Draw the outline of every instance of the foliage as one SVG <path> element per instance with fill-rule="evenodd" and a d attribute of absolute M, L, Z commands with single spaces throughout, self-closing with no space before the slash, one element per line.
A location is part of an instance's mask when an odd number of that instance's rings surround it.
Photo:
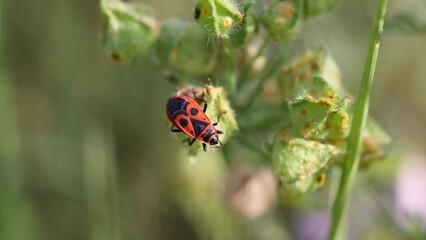
<path fill-rule="evenodd" d="M 323 48 L 308 50 L 289 61 L 286 56 L 300 29 L 307 20 L 316 15 L 330 10 L 339 2 L 335 0 L 312 1 L 308 0 L 253 2 L 238 4 L 229 0 L 198 0 L 195 5 L 194 22 L 190 22 L 176 18 L 167 19 L 161 23 L 161 29 L 158 38 L 152 24 L 147 24 L 147 19 L 153 20 L 151 11 L 138 11 L 138 17 L 130 17 L 129 11 L 118 12 L 114 15 L 102 4 L 105 22 L 104 35 L 124 40 L 116 44 L 105 44 L 106 52 L 115 52 L 126 58 L 134 58 L 141 55 L 169 73 L 168 77 L 173 79 L 180 89 L 175 95 L 184 95 L 205 100 L 209 103 L 208 117 L 213 120 L 220 116 L 220 122 L 217 128 L 226 131 L 223 136 L 224 151 L 234 151 L 227 143 L 237 134 L 235 141 L 246 147 L 247 139 L 254 139 L 258 142 L 268 142 L 268 138 L 260 139 L 250 133 L 255 132 L 264 136 L 272 133 L 275 137 L 267 149 L 256 149 L 263 157 L 268 156 L 264 161 L 273 168 L 282 186 L 278 190 L 285 201 L 294 196 L 306 194 L 324 186 L 328 168 L 345 166 L 347 154 L 351 149 L 352 134 L 349 130 L 353 121 L 353 100 L 342 85 L 338 68 L 330 54 Z M 364 131 L 362 125 L 355 126 L 362 134 L 363 147 L 361 155 L 367 163 L 382 158 L 383 148 L 389 141 L 385 139 L 386 134 L 376 122 Z M 111 31 L 114 27 L 114 16 L 125 14 L 125 20 L 121 21 L 123 31 Z M 108 6 L 120 6 L 120 9 L 132 9 L 134 4 L 111 0 Z M 190 155 L 196 156 L 201 149 L 201 144 L 198 140 L 194 145 L 188 147 Z M 126 43 L 126 39 L 136 40 L 140 45 Z M 275 86 L 267 92 L 266 80 Z M 258 65 L 258 59 L 264 59 L 268 64 Z M 154 56 L 147 52 L 148 46 L 154 49 Z M 208 81 L 213 82 L 203 87 L 198 87 Z M 187 138 L 184 134 L 180 134 L 179 139 Z M 259 117 L 269 120 L 258 122 Z M 252 48 L 256 49 L 254 54 L 248 50 Z M 237 133 L 240 124 L 242 130 Z M 228 158 L 228 162 L 234 161 Z"/>

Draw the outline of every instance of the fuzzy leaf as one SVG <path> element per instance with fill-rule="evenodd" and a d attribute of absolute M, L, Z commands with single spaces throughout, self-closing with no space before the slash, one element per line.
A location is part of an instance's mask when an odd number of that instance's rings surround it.
<path fill-rule="evenodd" d="M 305 83 L 316 75 L 321 76 L 338 94 L 346 94 L 342 87 L 340 76 L 340 72 L 336 64 L 331 56 L 327 54 L 323 48 L 318 48 L 314 50 L 304 52 L 301 56 L 297 57 L 287 65 L 281 68 L 278 75 L 278 79 L 281 93 L 284 99 L 292 97 L 297 89 L 303 88 Z"/>
<path fill-rule="evenodd" d="M 209 34 L 224 38 L 228 38 L 230 33 L 234 30 L 237 25 L 243 20 L 244 16 L 239 10 L 237 6 L 233 1 L 227 0 L 198 0 L 196 4 L 194 16 L 194 20 Z"/>
<path fill-rule="evenodd" d="M 293 128 L 306 138 L 318 140 L 331 140 L 333 141 L 344 138 L 347 136 L 349 128 L 349 120 L 348 109 L 350 105 L 350 101 L 341 99 L 325 80 L 319 77 L 314 77 L 306 82 L 305 84 L 299 86 L 299 91 L 294 92 L 294 97 L 288 101 Z"/>
<path fill-rule="evenodd" d="M 180 19 L 172 18 L 162 23 L 160 35 L 155 45 L 155 49 L 159 57 L 165 64 L 178 71 L 198 75 L 207 74 L 211 72 L 216 62 L 216 53 L 213 47 L 213 44 L 208 44 L 208 37 L 199 27 L 194 24 Z"/>
<path fill-rule="evenodd" d="M 295 184 L 291 185 L 283 185 L 281 188 L 282 194 L 292 196 L 297 195 L 308 192 L 313 191 L 323 186 L 324 186 L 326 177 L 325 170 L 323 170 L 305 178 L 305 179 L 298 181 Z"/>
<path fill-rule="evenodd" d="M 224 132 L 224 134 L 219 136 L 222 143 L 226 143 L 231 137 L 238 129 L 238 126 L 236 120 L 234 111 L 231 107 L 228 98 L 227 94 L 223 87 L 213 87 L 212 85 L 208 85 L 205 89 L 206 89 L 206 93 L 205 98 L 209 104 L 208 109 L 206 113 L 213 123 L 219 120 L 219 122 L 216 128 Z M 221 117 L 218 119 L 219 115 Z"/>
<path fill-rule="evenodd" d="M 267 4 L 265 9 L 261 15 L 260 20 L 267 30 L 270 36 L 277 39 L 286 38 L 293 36 L 297 31 L 299 27 L 301 20 L 301 5 L 300 1 L 283 1 L 273 0 Z"/>
<path fill-rule="evenodd" d="M 274 141 L 272 151 L 272 161 L 273 167 L 280 181 L 284 187 L 294 192 L 305 192 L 313 189 L 314 183 L 316 183 L 318 174 L 321 174 L 327 167 L 331 159 L 341 153 L 341 150 L 333 145 L 325 144 L 315 141 L 311 141 L 300 138 L 295 138 L 288 141 L 277 136 Z"/>
<path fill-rule="evenodd" d="M 136 58 L 141 56 L 152 44 L 158 35 L 159 29 L 158 25 L 153 16 L 153 12 L 149 6 L 136 3 L 127 3 L 119 1 L 102 1 L 101 6 L 103 21 L 103 37 L 102 42 L 107 53 L 115 60 L 133 60 Z"/>
<path fill-rule="evenodd" d="M 385 155 L 384 147 L 390 143 L 390 137 L 384 130 L 373 118 L 369 117 L 367 120 L 365 128 L 363 133 L 362 140 L 362 149 L 360 163 L 360 167 L 365 167 L 377 160 L 383 159 Z"/>

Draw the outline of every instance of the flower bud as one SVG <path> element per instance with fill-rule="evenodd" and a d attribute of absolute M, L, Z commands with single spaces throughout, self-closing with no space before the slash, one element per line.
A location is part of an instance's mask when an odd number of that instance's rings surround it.
<path fill-rule="evenodd" d="M 101 1 L 101 7 L 103 18 L 103 35 L 102 42 L 105 49 L 112 59 L 119 61 L 122 60 L 133 60 L 141 56 L 151 45 L 157 37 L 159 30 L 158 25 L 153 16 L 153 11 L 149 6 L 137 3 L 127 3 L 119 1 Z"/>
<path fill-rule="evenodd" d="M 273 38 L 287 38 L 293 36 L 296 31 L 298 30 L 301 19 L 301 6 L 300 1 L 282 1 L 274 0 L 267 4 L 265 9 L 260 19 L 263 24 Z"/>
<path fill-rule="evenodd" d="M 212 44 L 208 44 L 208 37 L 199 27 L 192 23 L 180 19 L 172 18 L 162 23 L 160 35 L 155 45 L 155 49 L 159 57 L 165 64 L 178 71 L 198 75 L 207 74 L 211 72 L 216 62 L 216 53 Z"/>
<path fill-rule="evenodd" d="M 228 38 L 230 33 L 234 30 L 237 25 L 243 20 L 244 16 L 238 9 L 237 5 L 233 2 L 229 0 L 198 0 L 196 4 L 194 16 L 194 20 L 209 34 L 224 38 Z"/>

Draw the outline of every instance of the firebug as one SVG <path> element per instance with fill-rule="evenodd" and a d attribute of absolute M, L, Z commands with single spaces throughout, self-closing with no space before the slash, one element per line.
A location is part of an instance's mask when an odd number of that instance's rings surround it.
<path fill-rule="evenodd" d="M 204 102 L 204 106 L 202 110 L 200 106 L 194 99 L 187 96 L 174 96 L 168 99 L 166 106 L 166 111 L 168 118 L 172 123 L 171 132 L 183 132 L 190 137 L 186 140 L 191 145 L 197 140 L 201 141 L 203 146 L 204 151 L 206 151 L 206 144 L 218 146 L 216 145 L 218 144 L 222 145 L 217 134 L 223 134 L 223 132 L 214 128 L 219 122 L 213 123 L 211 121 L 205 113 L 207 109 L 207 101 L 198 98 L 194 95 L 196 100 Z"/>

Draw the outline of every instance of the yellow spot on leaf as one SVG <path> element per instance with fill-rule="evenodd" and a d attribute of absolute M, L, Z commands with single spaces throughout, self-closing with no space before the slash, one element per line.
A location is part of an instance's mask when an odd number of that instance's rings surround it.
<path fill-rule="evenodd" d="M 282 17 L 279 17 L 275 19 L 274 22 L 275 24 L 279 26 L 284 25 L 285 21 L 286 20 Z"/>

